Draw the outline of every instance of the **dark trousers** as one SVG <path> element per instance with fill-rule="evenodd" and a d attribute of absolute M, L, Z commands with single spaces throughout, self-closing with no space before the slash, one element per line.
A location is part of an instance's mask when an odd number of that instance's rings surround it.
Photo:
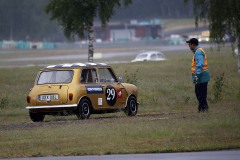
<path fill-rule="evenodd" d="M 204 82 L 206 83 L 200 83 L 195 85 L 195 93 L 199 104 L 198 106 L 198 110 L 201 111 L 206 111 L 208 109 L 207 96 L 207 88 L 208 82 Z"/>

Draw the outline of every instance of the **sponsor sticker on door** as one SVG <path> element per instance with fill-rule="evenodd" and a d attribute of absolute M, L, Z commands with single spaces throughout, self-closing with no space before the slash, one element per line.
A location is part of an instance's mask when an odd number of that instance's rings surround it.
<path fill-rule="evenodd" d="M 86 88 L 87 94 L 102 94 L 103 93 L 103 89 L 102 86 L 85 86 Z"/>

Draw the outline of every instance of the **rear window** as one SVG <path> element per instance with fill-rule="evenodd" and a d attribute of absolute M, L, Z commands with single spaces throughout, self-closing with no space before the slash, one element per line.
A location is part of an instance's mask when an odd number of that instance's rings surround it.
<path fill-rule="evenodd" d="M 71 70 L 60 70 L 56 71 L 45 71 L 41 72 L 37 81 L 37 84 L 49 84 L 66 83 L 70 83 L 72 80 L 73 75 L 73 71 Z"/>

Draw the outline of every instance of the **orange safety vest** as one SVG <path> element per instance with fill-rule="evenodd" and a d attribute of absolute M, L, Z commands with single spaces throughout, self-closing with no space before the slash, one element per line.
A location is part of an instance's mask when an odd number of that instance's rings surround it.
<path fill-rule="evenodd" d="M 208 64 L 206 54 L 202 48 L 198 48 L 197 50 L 201 50 L 204 54 L 204 65 L 202 71 L 203 72 L 205 72 L 208 68 Z M 192 66 L 191 71 L 192 69 L 192 74 L 195 74 L 196 72 L 196 63 L 193 55 L 192 62 Z"/>

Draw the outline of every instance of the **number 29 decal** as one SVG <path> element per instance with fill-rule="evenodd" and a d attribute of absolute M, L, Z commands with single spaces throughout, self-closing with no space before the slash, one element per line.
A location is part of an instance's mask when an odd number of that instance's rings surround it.
<path fill-rule="evenodd" d="M 112 86 L 108 85 L 106 88 L 105 97 L 106 95 L 106 100 L 108 104 L 108 105 L 113 106 L 116 102 L 117 97 L 115 88 Z"/>

